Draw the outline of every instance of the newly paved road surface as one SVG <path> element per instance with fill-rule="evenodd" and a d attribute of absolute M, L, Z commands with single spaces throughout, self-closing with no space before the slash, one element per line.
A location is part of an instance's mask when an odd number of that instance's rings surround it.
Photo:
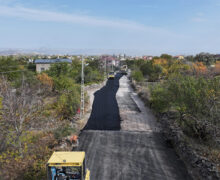
<path fill-rule="evenodd" d="M 120 121 L 119 110 L 116 98 L 116 94 L 118 90 L 119 86 L 119 81 L 122 75 L 118 74 L 117 74 L 115 78 L 116 79 L 108 80 L 105 86 L 96 92 L 95 92 L 94 96 L 95 96 L 92 109 L 91 115 L 84 129 L 85 130 L 120 130 Z"/>
<path fill-rule="evenodd" d="M 158 129 L 153 115 L 150 110 L 146 110 L 144 106 L 129 86 L 128 80 L 125 76 L 121 77 L 118 75 L 116 79 L 108 81 L 105 87 L 96 92 L 91 116 L 81 135 L 78 150 L 86 151 L 87 161 L 87 166 L 91 171 L 91 180 L 163 180 L 184 180 L 191 179 L 189 176 L 183 163 L 176 154 L 175 151 L 166 144 L 162 134 Z"/>

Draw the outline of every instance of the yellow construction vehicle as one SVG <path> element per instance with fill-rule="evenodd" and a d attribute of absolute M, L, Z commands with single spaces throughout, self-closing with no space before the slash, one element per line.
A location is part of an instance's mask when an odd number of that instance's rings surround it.
<path fill-rule="evenodd" d="M 108 75 L 108 79 L 114 79 L 115 77 L 115 73 L 113 72 L 109 72 Z"/>
<path fill-rule="evenodd" d="M 50 158 L 47 164 L 47 179 L 50 180 L 90 180 L 90 172 L 85 166 L 85 152 L 54 152 Z"/>
<path fill-rule="evenodd" d="M 127 75 L 128 68 L 127 65 L 122 65 L 124 66 L 121 66 L 120 70 L 122 75 Z"/>

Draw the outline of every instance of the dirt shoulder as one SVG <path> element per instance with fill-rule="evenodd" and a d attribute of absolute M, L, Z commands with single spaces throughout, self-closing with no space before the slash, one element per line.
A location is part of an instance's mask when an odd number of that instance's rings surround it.
<path fill-rule="evenodd" d="M 130 85 L 130 83 L 129 79 L 125 76 L 123 76 L 120 81 L 120 87 L 118 92 L 117 93 L 117 97 L 118 105 L 120 110 L 121 124 L 121 130 L 128 131 L 152 131 L 156 132 L 160 131 L 160 124 L 158 124 L 155 117 L 149 108 L 145 107 L 145 106 L 142 100 L 138 97 L 137 93 L 135 93 Z"/>
<path fill-rule="evenodd" d="M 95 92 L 99 90 L 101 88 L 106 84 L 106 81 L 103 82 L 99 84 L 95 84 L 87 86 L 85 88 L 86 93 L 88 98 L 89 98 L 88 100 L 88 104 L 86 104 L 86 110 L 83 118 L 78 120 L 76 123 L 77 125 L 78 133 L 77 133 L 78 135 L 83 128 L 84 128 L 87 123 L 92 111 L 93 102 L 95 97 Z"/>
<path fill-rule="evenodd" d="M 196 149 L 194 144 L 193 143 L 182 131 L 175 123 L 175 121 L 172 116 L 172 113 L 168 114 L 163 114 L 163 115 L 155 113 L 154 113 L 157 117 L 158 122 L 161 124 L 162 130 L 166 139 L 167 143 L 171 145 L 170 146 L 174 148 L 177 153 L 184 162 L 186 164 L 188 171 L 192 176 L 195 179 L 207 180 L 208 179 L 220 179 L 218 167 L 218 164 L 215 163 L 206 157 L 202 156 L 201 153 L 201 149 Z M 142 87 L 134 82 L 130 83 L 135 90 L 135 91 L 143 101 L 147 107 L 147 109 L 150 105 L 149 100 L 149 93 Z"/>

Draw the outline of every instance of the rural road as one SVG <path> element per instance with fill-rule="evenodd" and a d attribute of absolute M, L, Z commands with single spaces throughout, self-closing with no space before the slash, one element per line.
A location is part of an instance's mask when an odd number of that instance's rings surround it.
<path fill-rule="evenodd" d="M 191 179 L 187 172 L 186 167 L 176 154 L 174 150 L 167 145 L 160 130 L 159 126 L 156 122 L 154 117 L 150 110 L 145 107 L 143 103 L 133 91 L 126 76 L 121 76 L 118 74 L 114 80 L 109 80 L 104 87 L 95 93 L 95 97 L 92 112 L 87 124 L 81 134 L 79 146 L 77 150 L 86 152 L 86 158 L 87 167 L 91 172 L 91 180 L 186 180 Z"/>

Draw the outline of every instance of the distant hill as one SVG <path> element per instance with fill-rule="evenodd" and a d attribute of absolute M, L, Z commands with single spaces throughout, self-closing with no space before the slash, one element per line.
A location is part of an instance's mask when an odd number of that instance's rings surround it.
<path fill-rule="evenodd" d="M 53 49 L 47 48 L 31 49 L 13 48 L 0 48 L 0 55 L 11 55 L 30 54 L 34 54 L 51 55 L 55 55 L 53 54 L 62 55 L 70 54 L 73 55 L 93 55 L 112 54 L 122 54 L 124 53 L 128 55 L 140 55 L 144 54 L 144 51 L 138 50 L 134 50 L 126 49 L 128 50 L 118 49 L 70 49 L 72 48 L 66 49 Z M 145 53 L 146 55 L 146 52 Z"/>

